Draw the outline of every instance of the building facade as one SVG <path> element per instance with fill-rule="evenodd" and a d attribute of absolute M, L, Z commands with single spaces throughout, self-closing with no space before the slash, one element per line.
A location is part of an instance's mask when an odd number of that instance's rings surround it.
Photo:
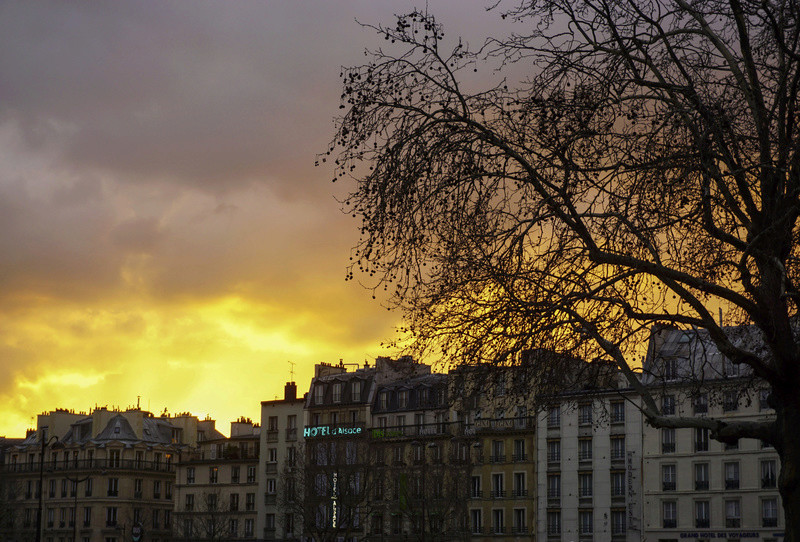
<path fill-rule="evenodd" d="M 755 439 L 744 439 L 726 444 L 710 439 L 708 429 L 682 428 L 654 428 L 645 425 L 642 435 L 644 460 L 644 501 L 643 516 L 646 541 L 675 541 L 686 538 L 708 540 L 753 538 L 772 542 L 782 539 L 784 522 L 777 483 L 780 462 L 776 450 Z M 775 417 L 768 403 L 768 392 L 742 368 L 729 364 L 705 335 L 666 328 L 653 332 L 645 368 L 649 383 L 664 414 L 692 417 L 710 417 L 733 421 L 761 421 Z M 725 328 L 733 334 L 737 329 Z"/>
<path fill-rule="evenodd" d="M 304 448 L 304 397 L 297 397 L 297 388 L 295 382 L 287 382 L 284 389 L 284 398 L 261 402 L 261 423 L 259 471 L 257 532 L 263 540 L 298 540 L 301 533 L 300 517 L 294 509 L 300 499 L 296 479 L 301 463 L 300 459 Z"/>
<path fill-rule="evenodd" d="M 196 444 L 197 419 L 187 415 L 156 417 L 137 408 L 121 411 L 98 408 L 88 415 L 61 410 L 39 414 L 37 426 L 22 443 L 7 450 L 3 471 L 4 478 L 14 489 L 14 498 L 9 503 L 14 515 L 12 522 L 2 529 L 4 541 L 33 541 L 40 535 L 45 542 L 120 542 L 129 536 L 134 528 L 147 532 L 148 540 L 162 542 L 171 539 L 175 466 Z"/>
<path fill-rule="evenodd" d="M 175 540 L 252 540 L 258 538 L 256 533 L 259 447 L 260 426 L 246 417 L 231 423 L 231 436 L 227 438 L 216 430 L 210 420 L 206 420 L 204 426 L 204 440 L 198 442 L 197 448 L 178 463 L 175 475 L 175 513 L 174 536 Z"/>

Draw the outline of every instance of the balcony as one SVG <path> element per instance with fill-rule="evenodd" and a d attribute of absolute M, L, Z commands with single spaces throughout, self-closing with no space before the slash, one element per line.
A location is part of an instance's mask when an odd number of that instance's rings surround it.
<path fill-rule="evenodd" d="M 512 492 L 512 496 L 515 497 L 524 497 L 528 495 L 528 490 L 519 488 L 518 489 L 514 489 Z"/>
<path fill-rule="evenodd" d="M 135 460 L 107 459 L 84 459 L 69 463 L 48 461 L 43 462 L 43 467 L 46 472 L 61 471 L 61 472 L 95 470 L 132 470 L 164 472 L 175 472 L 175 465 L 171 463 Z M 0 465 L 0 472 L 39 472 L 39 463 L 34 465 L 17 463 L 17 464 Z"/>
<path fill-rule="evenodd" d="M 725 482 L 725 489 L 728 490 L 732 490 L 739 489 L 740 486 L 739 479 L 726 479 Z"/>
<path fill-rule="evenodd" d="M 707 528 L 710 526 L 710 522 L 708 518 L 696 518 L 695 521 L 695 527 L 698 528 Z"/>
<path fill-rule="evenodd" d="M 501 535 L 505 533 L 505 527 L 503 526 L 495 526 L 493 529 L 493 533 L 496 534 L 501 534 Z"/>
<path fill-rule="evenodd" d="M 526 453 L 522 453 L 520 454 L 512 454 L 512 461 L 517 462 L 527 461 L 528 457 Z"/>
<path fill-rule="evenodd" d="M 708 480 L 695 480 L 695 490 L 708 490 L 709 488 L 709 484 Z"/>
<path fill-rule="evenodd" d="M 500 463 L 505 462 L 505 454 L 499 454 L 497 455 L 491 455 L 490 458 L 490 463 Z"/>
<path fill-rule="evenodd" d="M 500 498 L 505 497 L 505 491 L 503 490 L 495 490 L 491 491 L 490 496 L 492 498 Z"/>
<path fill-rule="evenodd" d="M 473 498 L 482 498 L 482 491 L 480 490 L 473 489 L 470 494 L 470 497 Z"/>
<path fill-rule="evenodd" d="M 527 526 L 523 525 L 519 525 L 517 526 L 513 526 L 512 529 L 512 534 L 517 535 L 524 535 L 528 533 L 528 531 Z"/>

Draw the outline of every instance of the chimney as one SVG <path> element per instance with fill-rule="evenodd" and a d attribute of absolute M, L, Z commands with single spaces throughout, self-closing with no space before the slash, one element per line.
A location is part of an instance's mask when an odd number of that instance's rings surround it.
<path fill-rule="evenodd" d="M 292 381 L 293 382 L 286 382 L 285 387 L 284 400 L 295 400 L 297 395 L 297 388 L 296 383 Z"/>

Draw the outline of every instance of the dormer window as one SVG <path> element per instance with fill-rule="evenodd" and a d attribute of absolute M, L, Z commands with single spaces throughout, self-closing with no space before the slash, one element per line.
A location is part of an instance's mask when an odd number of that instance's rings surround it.
<path fill-rule="evenodd" d="M 383 391 L 380 395 L 380 408 L 384 410 L 388 408 L 388 393 L 387 391 Z"/>
<path fill-rule="evenodd" d="M 352 383 L 352 402 L 361 402 L 361 391 L 362 383 L 357 380 Z"/>
<path fill-rule="evenodd" d="M 398 407 L 401 408 L 406 408 L 408 405 L 408 394 L 409 394 L 408 390 L 403 390 L 398 392 Z"/>
<path fill-rule="evenodd" d="M 333 402 L 336 403 L 340 403 L 342 400 L 342 383 L 333 383 Z"/>
<path fill-rule="evenodd" d="M 321 404 L 323 403 L 324 391 L 324 386 L 321 384 L 317 384 L 314 389 L 314 403 L 317 404 Z"/>

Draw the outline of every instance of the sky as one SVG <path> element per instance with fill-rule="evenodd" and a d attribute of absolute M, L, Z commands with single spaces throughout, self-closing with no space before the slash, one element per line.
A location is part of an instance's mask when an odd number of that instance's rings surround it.
<path fill-rule="evenodd" d="M 344 282 L 346 265 L 358 235 L 358 221 L 342 214 L 337 199 L 346 187 L 330 183 L 334 171 L 313 164 L 332 138 L 340 97 L 339 67 L 365 63 L 364 49 L 385 46 L 375 32 L 357 23 L 392 24 L 393 15 L 427 7 L 445 26 L 446 35 L 479 45 L 487 35 L 503 31 L 499 10 L 486 12 L 486 0 L 391 0 L 193 1 L 133 0 L 118 2 L 3 0 L 0 4 L 0 436 L 19 437 L 35 423 L 35 414 L 59 408 L 87 411 L 99 406 L 124 408 L 138 404 L 156 414 L 186 412 L 215 418 L 223 433 L 239 415 L 258 420 L 261 401 L 281 397 L 292 366 L 300 392 L 307 391 L 315 362 L 363 363 L 394 352 L 381 347 L 401 321 L 357 282 Z"/>

